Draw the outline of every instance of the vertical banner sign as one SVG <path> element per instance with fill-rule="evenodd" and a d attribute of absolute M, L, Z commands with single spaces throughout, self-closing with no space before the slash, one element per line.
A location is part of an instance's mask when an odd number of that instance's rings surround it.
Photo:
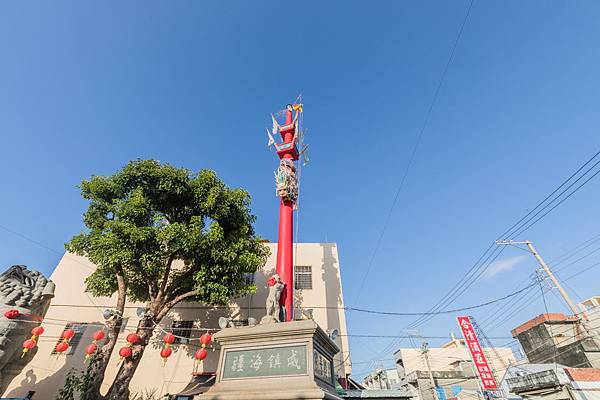
<path fill-rule="evenodd" d="M 468 316 L 461 316 L 456 318 L 460 327 L 476 368 L 477 372 L 480 377 L 484 390 L 497 390 L 498 386 L 484 353 L 470 319 Z"/>

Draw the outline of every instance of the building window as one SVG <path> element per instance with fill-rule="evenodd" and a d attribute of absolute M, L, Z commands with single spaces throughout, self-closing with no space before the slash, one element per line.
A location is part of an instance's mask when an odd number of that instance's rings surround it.
<path fill-rule="evenodd" d="M 63 332 L 68 329 L 72 329 L 75 333 L 69 342 L 69 349 L 62 354 L 72 355 L 80 342 L 84 332 L 86 330 L 88 323 L 67 323 L 63 331 Z M 62 341 L 62 332 L 60 337 L 57 341 L 53 349 L 51 354 L 57 354 L 56 349 L 56 345 Z"/>
<path fill-rule="evenodd" d="M 295 266 L 295 289 L 301 290 L 302 289 L 312 289 L 312 266 Z"/>
<path fill-rule="evenodd" d="M 176 337 L 175 344 L 183 344 L 188 342 L 191 336 L 194 321 L 173 321 L 172 326 L 172 332 Z"/>

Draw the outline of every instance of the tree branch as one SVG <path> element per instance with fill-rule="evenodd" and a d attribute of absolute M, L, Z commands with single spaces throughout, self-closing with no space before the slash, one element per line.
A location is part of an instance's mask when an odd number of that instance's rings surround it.
<path fill-rule="evenodd" d="M 190 266 L 187 270 L 182 272 L 180 275 L 176 276 L 169 286 L 169 288 L 165 287 L 166 299 L 173 298 L 172 296 L 176 295 L 183 282 L 184 282 L 188 279 L 192 279 L 195 272 L 198 272 L 194 268 Z"/>
<path fill-rule="evenodd" d="M 172 264 L 174 261 L 175 255 L 171 254 L 168 259 L 166 269 L 163 276 L 162 281 L 159 288 L 159 295 L 160 295 L 164 294 L 165 290 L 171 270 L 172 266 Z"/>
<path fill-rule="evenodd" d="M 144 280 L 148 286 L 148 290 L 151 297 L 156 296 L 157 292 L 158 292 L 158 288 L 156 284 L 156 281 L 149 276 L 145 272 L 142 265 L 138 262 L 134 262 L 133 265 L 139 273 Z"/>
<path fill-rule="evenodd" d="M 164 304 L 160 312 L 156 315 L 155 320 L 160 321 L 174 306 L 180 302 L 184 301 L 186 299 L 191 298 L 199 294 L 194 290 L 182 294 L 176 297 L 172 300 Z"/>

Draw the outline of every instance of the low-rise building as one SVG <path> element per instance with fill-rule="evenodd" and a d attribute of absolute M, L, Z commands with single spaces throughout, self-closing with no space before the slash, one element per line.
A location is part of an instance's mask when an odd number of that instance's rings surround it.
<path fill-rule="evenodd" d="M 387 390 L 396 389 L 401 386 L 401 382 L 396 368 L 382 369 L 384 368 L 379 368 L 364 377 L 363 381 L 363 385 L 366 389 L 375 390 Z"/>
<path fill-rule="evenodd" d="M 600 399 L 600 369 L 592 368 L 571 368 L 555 364 L 545 364 L 542 366 L 534 364 L 532 369 L 525 366 L 520 366 L 521 372 L 515 372 L 515 376 L 510 377 L 505 380 L 509 391 L 527 400 L 595 400 Z"/>
<path fill-rule="evenodd" d="M 524 351 L 529 362 L 538 364 L 549 363 L 556 363 L 575 368 L 600 368 L 600 345 L 594 324 L 585 321 L 585 318 L 593 322 L 588 316 L 581 318 L 560 313 L 547 313 L 538 316 L 524 323 L 512 330 L 512 336 L 518 340 Z"/>
<path fill-rule="evenodd" d="M 427 348 L 427 358 L 422 349 L 404 348 L 397 350 L 394 354 L 398 376 L 402 386 L 408 388 L 415 398 L 422 400 L 448 399 L 458 397 L 462 399 L 473 398 L 478 398 L 479 384 L 479 378 L 476 374 L 470 353 L 463 339 L 456 339 L 452 334 L 452 340 L 438 348 Z M 484 352 L 497 380 L 502 377 L 508 365 L 516 360 L 511 348 L 483 348 Z"/>
<path fill-rule="evenodd" d="M 156 327 L 152 341 L 144 354 L 130 386 L 132 394 L 153 390 L 156 396 L 186 392 L 181 398 L 189 398 L 205 389 L 213 382 L 219 356 L 218 343 L 213 346 L 208 356 L 200 365 L 196 365 L 193 356 L 198 347 L 198 339 L 201 334 L 218 330 L 220 316 L 230 320 L 232 325 L 246 325 L 250 319 L 260 320 L 265 314 L 265 303 L 267 295 L 267 279 L 275 272 L 277 245 L 268 243 L 271 254 L 265 266 L 249 279 L 253 279 L 258 289 L 257 294 L 233 301 L 229 307 L 216 308 L 197 303 L 181 303 Z M 3 397 L 23 397 L 30 391 L 35 391 L 35 400 L 52 400 L 63 385 L 68 371 L 85 369 L 85 347 L 93 341 L 92 334 L 104 326 L 104 310 L 115 308 L 116 298 L 96 298 L 85 292 L 85 280 L 97 267 L 85 258 L 68 253 L 63 256 L 50 278 L 56 285 L 56 294 L 44 320 L 45 333 L 40 337 L 37 350 L 23 371 L 15 376 L 9 371 L 2 371 L 3 376 L 9 383 Z M 298 243 L 296 249 L 295 292 L 296 318 L 311 316 L 326 331 L 338 330 L 339 334 L 335 341 L 341 351 L 334 360 L 334 373 L 345 379 L 351 373 L 348 341 L 338 251 L 335 243 Z M 120 362 L 118 352 L 119 347 L 124 346 L 126 334 L 135 330 L 145 305 L 128 301 L 123 317 L 125 322 L 118 343 L 105 375 L 102 391 L 106 391 L 119 370 Z M 167 332 L 172 332 L 178 337 L 173 354 L 165 363 L 160 355 L 160 339 Z M 65 328 L 73 329 L 75 334 L 70 343 L 70 350 L 65 354 L 56 354 L 54 350 Z"/>

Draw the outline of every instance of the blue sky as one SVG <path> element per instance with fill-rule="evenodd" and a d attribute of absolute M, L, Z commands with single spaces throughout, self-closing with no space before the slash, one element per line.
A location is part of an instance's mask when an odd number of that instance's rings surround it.
<path fill-rule="evenodd" d="M 249 189 L 260 235 L 275 241 L 278 215 L 272 175 L 278 161 L 265 147 L 270 114 L 303 93 L 312 164 L 303 170 L 299 241 L 335 241 L 339 245 L 346 303 L 355 307 L 410 312 L 426 310 L 457 282 L 496 236 L 522 216 L 600 148 L 598 101 L 600 52 L 600 4 L 593 2 L 493 2 L 476 0 L 412 166 L 358 301 L 358 291 L 423 121 L 469 3 L 465 1 L 441 2 L 295 2 L 286 7 L 280 2 L 3 2 L 0 8 L 0 128 L 2 155 L 0 159 L 2 226 L 41 243 L 37 244 L 0 229 L 0 266 L 23 263 L 49 273 L 57 263 L 64 242 L 82 229 L 81 214 L 86 206 L 75 185 L 92 174 L 110 174 L 133 158 L 154 158 L 191 169 L 212 168 L 230 185 Z M 548 261 L 598 233 L 600 179 L 592 181 L 527 233 Z M 449 307 L 469 306 L 511 293 L 535 268 L 534 260 L 515 249 L 507 249 L 490 271 Z M 351 311 L 347 316 L 350 334 L 396 334 L 415 317 L 369 316 Z M 356 373 L 368 368 L 374 355 L 388 363 L 392 352 L 379 355 L 391 339 L 350 339 Z M 575 298 L 598 294 L 599 269 L 592 269 L 568 281 Z M 512 327 L 544 310 L 539 295 L 523 311 L 486 333 L 491 336 L 509 336 Z M 457 331 L 452 315 L 432 319 L 420 328 L 422 335 L 441 336 Z M 566 277 L 600 260 L 595 253 L 565 270 Z M 551 310 L 566 311 L 553 294 L 546 295 Z M 494 306 L 472 312 L 480 321 L 490 316 Z"/>

